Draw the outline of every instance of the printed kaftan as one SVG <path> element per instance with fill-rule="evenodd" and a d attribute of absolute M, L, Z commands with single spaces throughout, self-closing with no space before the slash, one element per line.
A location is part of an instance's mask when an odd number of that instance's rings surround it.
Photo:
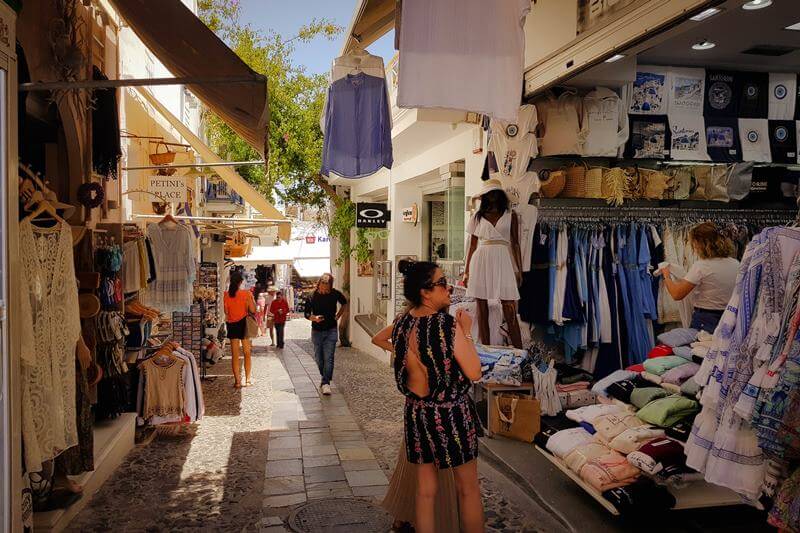
<path fill-rule="evenodd" d="M 53 458 L 66 449 L 78 444 L 76 417 L 75 352 L 81 330 L 78 302 L 78 289 L 73 265 L 72 234 L 68 224 L 63 223 L 53 228 L 37 228 L 28 220 L 20 224 L 20 239 L 19 248 L 22 275 L 19 288 L 21 297 L 20 316 L 21 330 L 22 422 L 25 468 L 28 473 L 41 471 L 43 462 Z"/>

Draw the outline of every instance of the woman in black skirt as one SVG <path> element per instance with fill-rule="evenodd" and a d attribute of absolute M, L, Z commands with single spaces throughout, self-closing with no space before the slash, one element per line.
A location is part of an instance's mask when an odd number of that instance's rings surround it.
<path fill-rule="evenodd" d="M 256 305 L 252 293 L 248 290 L 241 289 L 243 278 L 242 273 L 237 270 L 231 272 L 229 290 L 224 293 L 224 307 L 226 318 L 227 336 L 231 343 L 232 367 L 235 388 L 241 388 L 240 373 L 240 352 L 244 351 L 245 380 L 246 386 L 250 386 L 252 382 L 251 377 L 251 341 L 246 335 L 246 319 L 248 314 L 256 313 Z"/>
<path fill-rule="evenodd" d="M 480 427 L 474 404 L 468 395 L 472 382 L 481 376 L 480 361 L 470 334 L 472 323 L 470 315 L 460 311 L 455 319 L 445 311 L 450 304 L 450 289 L 445 276 L 435 263 L 402 261 L 399 267 L 404 276 L 404 294 L 409 303 L 409 311 L 399 316 L 391 328 L 391 345 L 386 339 L 385 344 L 395 352 L 394 370 L 398 388 L 406 397 L 404 423 L 407 458 L 417 469 L 416 515 L 415 530 L 420 533 L 435 532 L 434 508 L 438 487 L 438 469 L 452 468 L 458 492 L 461 530 L 468 533 L 482 532 L 484 518 L 477 472 L 478 439 Z"/>

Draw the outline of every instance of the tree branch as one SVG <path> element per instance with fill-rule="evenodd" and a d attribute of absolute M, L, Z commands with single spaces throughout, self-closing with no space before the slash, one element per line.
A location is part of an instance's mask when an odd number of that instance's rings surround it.
<path fill-rule="evenodd" d="M 315 174 L 312 178 L 315 182 L 321 188 L 326 192 L 333 202 L 335 207 L 338 208 L 340 207 L 343 201 L 342 197 L 338 195 L 334 187 L 328 183 L 328 182 L 321 174 Z"/>

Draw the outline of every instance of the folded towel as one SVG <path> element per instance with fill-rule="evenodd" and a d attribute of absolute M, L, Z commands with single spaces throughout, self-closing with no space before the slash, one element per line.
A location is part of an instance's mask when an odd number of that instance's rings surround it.
<path fill-rule="evenodd" d="M 655 439 L 641 446 L 638 451 L 633 452 L 629 454 L 627 459 L 629 463 L 647 473 L 653 475 L 657 474 L 668 466 L 681 465 L 685 465 L 684 447 L 680 442 L 667 438 Z"/>
<path fill-rule="evenodd" d="M 616 404 L 595 404 L 566 411 L 567 418 L 576 422 L 586 422 L 593 423 L 594 419 L 602 415 L 620 412 L 626 410 L 626 407 Z"/>
<path fill-rule="evenodd" d="M 657 438 L 661 438 L 665 435 L 663 430 L 646 426 L 641 426 L 628 429 L 616 437 L 610 442 L 609 447 L 625 455 L 636 451 L 645 444 Z"/>
<path fill-rule="evenodd" d="M 608 386 L 612 383 L 633 378 L 637 373 L 625 370 L 616 370 L 604 378 L 596 382 L 592 389 L 593 392 L 604 395 Z"/>
<path fill-rule="evenodd" d="M 628 429 L 644 425 L 642 421 L 633 414 L 629 412 L 622 412 L 603 415 L 594 420 L 593 425 L 596 431 L 595 438 L 598 442 L 609 443 L 616 437 Z"/>
<path fill-rule="evenodd" d="M 640 473 L 639 469 L 630 464 L 625 457 L 617 452 L 613 452 L 589 461 L 581 469 L 580 475 L 583 480 L 600 492 L 631 484 L 637 479 Z"/>
<path fill-rule="evenodd" d="M 561 430 L 550 437 L 547 442 L 546 446 L 549 451 L 558 457 L 562 459 L 581 444 L 585 444 L 594 440 L 591 434 L 587 432 L 583 427 Z"/>
<path fill-rule="evenodd" d="M 577 474 L 579 474 L 583 466 L 589 461 L 611 453 L 613 451 L 607 446 L 597 442 L 590 442 L 577 447 L 568 454 L 564 459 L 568 468 Z"/>
<path fill-rule="evenodd" d="M 692 350 L 691 346 L 683 346 L 679 347 L 673 347 L 673 354 L 684 358 L 690 361 L 692 360 Z"/>
<path fill-rule="evenodd" d="M 647 423 L 660 427 L 670 427 L 687 418 L 696 414 L 699 410 L 699 405 L 697 401 L 685 397 L 681 395 L 673 395 L 667 397 L 655 400 L 649 403 L 637 412 L 637 417 Z"/>
<path fill-rule="evenodd" d="M 556 384 L 556 390 L 559 392 L 569 392 L 582 390 L 586 390 L 590 387 L 591 383 L 587 381 L 582 381 L 569 384 Z"/>

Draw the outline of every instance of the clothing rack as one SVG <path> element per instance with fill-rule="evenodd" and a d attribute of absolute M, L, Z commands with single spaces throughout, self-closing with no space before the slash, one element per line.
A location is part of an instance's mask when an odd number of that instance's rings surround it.
<path fill-rule="evenodd" d="M 798 214 L 796 209 L 747 209 L 648 207 L 574 206 L 539 206 L 539 220 L 551 222 L 557 220 L 595 222 L 608 220 L 654 222 L 674 220 L 696 221 L 700 219 L 705 220 L 739 222 L 764 222 L 782 224 L 795 220 Z"/>

